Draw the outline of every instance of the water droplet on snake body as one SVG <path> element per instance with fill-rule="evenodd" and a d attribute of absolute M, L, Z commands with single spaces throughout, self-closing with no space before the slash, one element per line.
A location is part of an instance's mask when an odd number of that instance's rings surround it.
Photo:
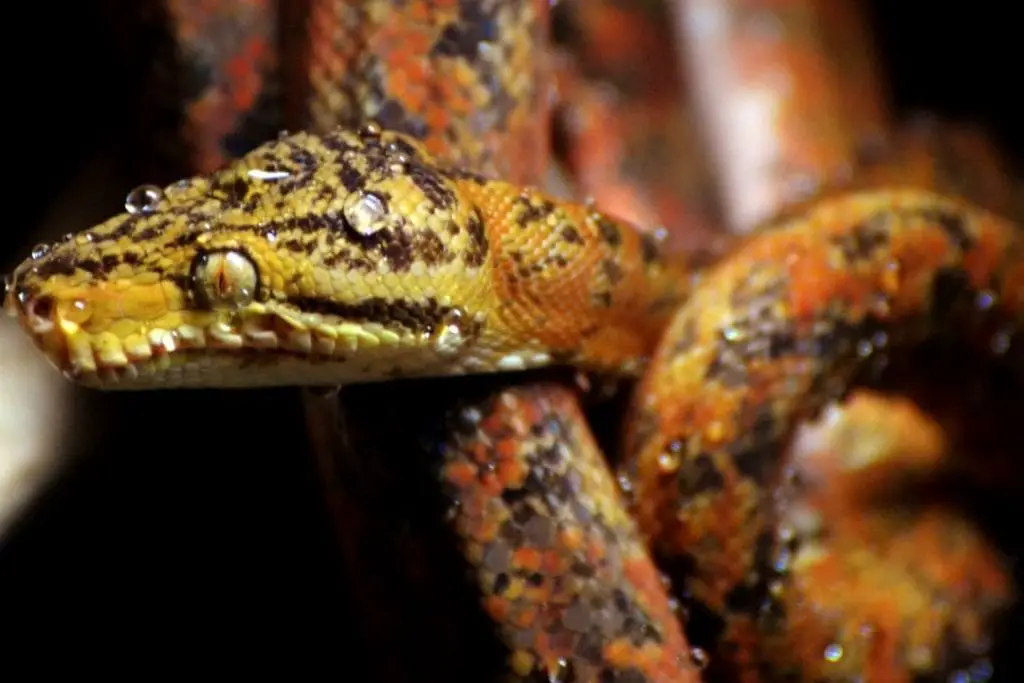
<path fill-rule="evenodd" d="M 468 341 L 468 318 L 462 309 L 454 308 L 446 314 L 435 331 L 433 339 L 433 348 L 440 356 L 451 356 L 457 354 Z"/>
<path fill-rule="evenodd" d="M 977 311 L 986 311 L 991 309 L 995 304 L 997 300 L 997 295 L 993 292 L 988 290 L 984 290 L 977 293 L 974 304 Z"/>
<path fill-rule="evenodd" d="M 131 190 L 126 197 L 124 205 L 127 212 L 134 215 L 144 214 L 148 214 L 153 212 L 162 200 L 164 196 L 161 188 L 151 184 L 141 185 Z"/>
<path fill-rule="evenodd" d="M 360 129 L 360 133 L 365 137 L 378 137 L 381 135 L 382 129 L 378 123 L 374 122 L 368 122 Z"/>
<path fill-rule="evenodd" d="M 372 235 L 387 227 L 387 213 L 385 204 L 383 199 L 374 194 L 366 192 L 352 193 L 345 199 L 342 210 L 346 222 L 351 229 L 360 234 L 366 236 Z"/>
<path fill-rule="evenodd" d="M 706 651 L 698 647 L 693 647 L 690 651 L 690 658 L 692 663 L 700 670 L 706 669 L 710 663 L 710 657 Z"/>
<path fill-rule="evenodd" d="M 1012 330 L 1006 329 L 1002 329 L 994 334 L 990 344 L 990 348 L 993 354 L 997 356 L 1002 356 L 1006 354 L 1012 344 L 1013 336 Z"/>
<path fill-rule="evenodd" d="M 50 250 L 50 245 L 42 243 L 35 245 L 30 254 L 33 260 L 37 260 L 42 258 L 48 254 Z"/>
<path fill-rule="evenodd" d="M 837 663 L 844 657 L 844 650 L 842 645 L 837 643 L 827 645 L 824 651 L 824 656 L 825 660 L 831 663 Z"/>

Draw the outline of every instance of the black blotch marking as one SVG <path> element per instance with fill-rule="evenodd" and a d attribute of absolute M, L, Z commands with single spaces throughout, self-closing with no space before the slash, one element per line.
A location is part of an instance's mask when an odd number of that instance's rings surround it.
<path fill-rule="evenodd" d="M 604 260 L 602 263 L 602 269 L 610 284 L 614 286 L 620 282 L 623 276 L 622 268 L 615 262 L 611 260 Z"/>
<path fill-rule="evenodd" d="M 539 199 L 536 204 L 527 197 L 519 196 L 513 203 L 513 209 L 518 208 L 520 211 L 517 223 L 519 227 L 527 227 L 528 224 L 542 221 L 552 214 L 556 211 L 556 207 L 554 203 L 547 199 Z"/>
<path fill-rule="evenodd" d="M 99 275 L 102 271 L 102 267 L 99 261 L 91 258 L 81 260 L 77 263 L 77 267 L 95 276 Z"/>
<path fill-rule="evenodd" d="M 642 259 L 645 265 L 651 265 L 656 262 L 660 261 L 662 253 L 661 248 L 661 244 L 657 236 L 648 232 L 644 232 L 641 236 L 640 242 Z"/>
<path fill-rule="evenodd" d="M 440 209 L 449 210 L 455 203 L 455 194 L 443 181 L 443 177 L 435 170 L 418 163 L 410 163 L 407 168 L 407 172 L 410 178 L 432 204 Z"/>
<path fill-rule="evenodd" d="M 567 243 L 576 244 L 582 244 L 583 240 L 578 230 L 573 225 L 564 225 L 561 230 L 561 234 L 563 238 Z"/>
<path fill-rule="evenodd" d="M 753 420 L 745 434 L 728 449 L 739 473 L 761 486 L 768 486 L 771 478 L 776 474 L 778 455 L 777 443 L 779 432 L 778 418 L 773 414 L 771 405 L 766 403 L 759 406 Z"/>
<path fill-rule="evenodd" d="M 966 252 L 974 248 L 976 241 L 971 235 L 967 228 L 964 217 L 956 213 L 945 211 L 938 211 L 931 217 L 939 224 L 947 236 L 956 247 L 962 252 Z"/>
<path fill-rule="evenodd" d="M 470 242 L 464 255 L 463 259 L 466 264 L 471 267 L 479 267 L 484 263 L 489 248 L 489 244 L 486 233 L 483 221 L 478 211 L 474 209 L 466 227 L 470 238 Z"/>
<path fill-rule="evenodd" d="M 712 457 L 708 454 L 702 453 L 691 461 L 684 464 L 679 471 L 678 481 L 680 494 L 687 497 L 691 497 L 710 492 L 722 491 L 725 486 L 725 478 L 716 466 Z M 682 452 L 682 444 L 675 447 L 678 452 Z"/>
<path fill-rule="evenodd" d="M 451 260 L 451 255 L 448 251 L 443 242 L 433 231 L 425 230 L 415 234 L 413 241 L 413 249 L 427 265 L 433 266 Z"/>
<path fill-rule="evenodd" d="M 881 250 L 885 249 L 889 243 L 889 231 L 877 223 L 888 218 L 884 214 L 874 219 L 855 225 L 849 232 L 833 237 L 831 241 L 841 250 L 845 259 L 850 262 L 854 263 L 871 259 Z"/>
<path fill-rule="evenodd" d="M 400 103 L 392 99 L 388 99 L 380 108 L 374 117 L 384 129 L 400 131 L 410 135 L 415 138 L 425 138 L 428 131 L 428 127 L 423 119 L 406 110 Z"/>
<path fill-rule="evenodd" d="M 621 245 L 622 237 L 619 228 L 613 220 L 603 214 L 596 212 L 591 212 L 590 217 L 595 225 L 602 240 L 612 247 L 617 247 Z"/>
<path fill-rule="evenodd" d="M 136 234 L 133 238 L 133 241 L 137 242 L 142 241 L 149 241 L 153 240 L 159 236 L 160 232 L 156 227 L 149 227 Z"/>
<path fill-rule="evenodd" d="M 317 297 L 294 297 L 287 299 L 289 303 L 305 311 L 337 316 L 349 322 L 371 322 L 386 325 L 399 325 L 415 333 L 431 333 L 446 320 L 453 309 L 449 306 L 440 305 L 436 299 L 430 298 L 423 302 L 418 302 L 403 300 L 388 300 L 377 296 L 358 303 L 350 304 Z M 479 333 L 480 325 L 469 320 L 464 330 L 465 336 L 472 337 Z"/>

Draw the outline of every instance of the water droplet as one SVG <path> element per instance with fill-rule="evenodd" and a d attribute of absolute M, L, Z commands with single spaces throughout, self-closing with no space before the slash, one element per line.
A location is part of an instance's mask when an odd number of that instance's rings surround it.
<path fill-rule="evenodd" d="M 990 680 L 994 674 L 994 667 L 991 661 L 987 659 L 980 659 L 970 666 L 970 675 L 973 683 L 984 683 Z"/>
<path fill-rule="evenodd" d="M 690 649 L 690 659 L 694 666 L 696 666 L 698 670 L 704 670 L 710 665 L 710 657 L 706 651 L 698 647 L 694 647 Z"/>
<path fill-rule="evenodd" d="M 91 232 L 84 232 L 78 234 L 75 238 L 76 245 L 77 244 L 83 245 L 91 243 L 95 240 L 95 235 Z"/>
<path fill-rule="evenodd" d="M 188 179 L 183 179 L 172 183 L 166 190 L 164 195 L 169 197 L 182 192 L 188 188 L 191 184 Z"/>
<path fill-rule="evenodd" d="M 50 250 L 50 245 L 42 243 L 35 245 L 30 254 L 33 260 L 37 260 L 42 258 L 48 254 Z"/>
<path fill-rule="evenodd" d="M 991 352 L 997 356 L 1001 356 L 1006 354 L 1010 347 L 1012 342 L 1012 331 L 1006 329 L 1002 329 L 994 334 L 991 341 L 990 346 Z"/>
<path fill-rule="evenodd" d="M 164 197 L 163 192 L 157 185 L 147 184 L 136 187 L 130 191 L 126 197 L 124 205 L 127 212 L 134 215 L 152 213 Z"/>
<path fill-rule="evenodd" d="M 248 177 L 255 180 L 270 181 L 285 179 L 291 176 L 290 172 L 286 170 L 272 169 L 250 169 L 246 172 Z"/>
<path fill-rule="evenodd" d="M 590 376 L 583 372 L 576 372 L 573 379 L 575 384 L 580 391 L 584 393 L 590 393 L 593 388 Z"/>
<path fill-rule="evenodd" d="M 672 473 L 678 470 L 680 463 L 679 456 L 668 452 L 658 455 L 658 463 L 660 470 L 664 473 Z"/>
<path fill-rule="evenodd" d="M 76 310 L 81 311 L 85 311 L 88 306 L 88 302 L 84 300 L 80 299 L 75 299 L 72 304 L 72 307 Z"/>
<path fill-rule="evenodd" d="M 873 343 L 869 340 L 863 339 L 858 341 L 857 346 L 857 353 L 858 357 L 863 359 L 869 357 L 874 351 Z"/>
<path fill-rule="evenodd" d="M 361 128 L 360 133 L 365 137 L 379 137 L 382 132 L 381 126 L 375 122 L 368 122 Z"/>
<path fill-rule="evenodd" d="M 352 193 L 346 198 L 342 208 L 344 217 L 348 225 L 357 233 L 367 236 L 372 235 L 387 227 L 387 214 L 384 201 L 377 195 L 365 192 Z"/>
<path fill-rule="evenodd" d="M 993 292 L 989 290 L 983 290 L 978 292 L 975 299 L 975 308 L 979 311 L 986 311 L 991 309 L 995 304 L 997 300 L 997 295 Z"/>
<path fill-rule="evenodd" d="M 824 656 L 825 660 L 831 663 L 837 663 L 844 657 L 844 651 L 842 645 L 836 643 L 832 643 L 827 646 L 824 651 Z"/>
<path fill-rule="evenodd" d="M 570 662 L 563 658 L 559 658 L 555 670 L 549 672 L 548 679 L 550 683 L 566 683 L 575 678 L 574 670 Z"/>
<path fill-rule="evenodd" d="M 433 339 L 433 348 L 440 356 L 451 356 L 457 354 L 467 342 L 467 330 L 468 318 L 460 308 L 455 308 L 445 315 L 441 323 L 436 330 Z"/>
<path fill-rule="evenodd" d="M 793 555 L 789 548 L 781 548 L 776 557 L 773 566 L 774 570 L 779 573 L 784 573 L 788 571 L 792 563 Z"/>
<path fill-rule="evenodd" d="M 65 233 L 61 238 L 63 242 L 68 242 L 75 238 L 75 233 L 72 233 L 68 232 L 70 233 Z"/>
<path fill-rule="evenodd" d="M 277 233 L 273 230 L 267 230 L 264 234 L 265 239 L 270 243 L 275 243 L 277 238 Z"/>
<path fill-rule="evenodd" d="M 722 329 L 722 335 L 726 341 L 733 342 L 739 341 L 742 337 L 742 330 L 736 326 L 730 325 Z"/>

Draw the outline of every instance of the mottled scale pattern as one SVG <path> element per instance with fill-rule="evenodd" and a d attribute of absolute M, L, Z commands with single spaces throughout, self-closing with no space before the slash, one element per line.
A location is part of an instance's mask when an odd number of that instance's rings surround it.
<path fill-rule="evenodd" d="M 956 449 L 943 425 L 908 398 L 864 390 L 843 404 L 831 404 L 816 421 L 800 426 L 786 455 L 792 469 L 777 499 L 776 515 L 785 540 L 776 556 L 776 567 L 786 575 L 786 584 L 773 596 L 789 622 L 785 630 L 765 637 L 766 656 L 784 666 L 799 661 L 806 679 L 855 680 L 856 676 L 899 683 L 923 680 L 972 680 L 993 667 L 988 657 L 993 633 L 999 633 L 999 619 L 1016 596 L 1008 561 L 992 548 L 992 540 L 951 505 L 917 494 L 953 463 Z"/>
<path fill-rule="evenodd" d="M 369 120 L 421 139 L 429 151 L 490 176 L 517 182 L 539 182 L 547 167 L 550 142 L 543 114 L 546 110 L 550 77 L 539 54 L 547 43 L 549 1 L 543 0 L 311 0 L 308 18 L 308 91 L 304 101 L 309 114 L 300 127 L 321 131 L 337 125 L 357 126 Z"/>
<path fill-rule="evenodd" d="M 414 139 L 370 125 L 358 132 L 341 129 L 326 135 L 282 135 L 215 173 L 181 181 L 166 188 L 139 187 L 128 196 L 125 213 L 49 247 L 42 247 L 15 272 L 8 300 L 51 361 L 84 384 L 111 387 L 317 385 L 527 368 L 569 362 L 607 371 L 636 373 L 688 282 L 685 272 L 665 259 L 657 241 L 592 208 L 558 202 L 539 191 L 490 180 L 436 161 Z"/>
<path fill-rule="evenodd" d="M 498 393 L 481 404 L 470 404 L 455 413 L 447 430 L 449 441 L 443 445 L 442 481 L 451 501 L 450 517 L 464 544 L 466 557 L 477 573 L 485 610 L 504 631 L 502 640 L 510 645 L 509 670 L 516 680 L 636 682 L 653 681 L 700 681 L 699 667 L 693 660 L 664 584 L 625 508 L 613 476 L 588 429 L 573 392 L 554 384 L 535 384 Z"/>
<path fill-rule="evenodd" d="M 645 536 L 653 542 L 656 554 L 688 569 L 685 591 L 707 610 L 742 620 L 759 611 L 767 594 L 774 538 L 770 527 L 773 490 L 782 480 L 781 448 L 799 420 L 811 417 L 829 400 L 841 398 L 855 381 L 864 379 L 886 355 L 941 335 L 953 335 L 974 346 L 978 354 L 995 356 L 1019 377 L 1024 373 L 1024 350 L 1015 332 L 1024 320 L 1024 240 L 1019 227 L 965 203 L 925 192 L 893 190 L 859 193 L 817 202 L 800 216 L 766 228 L 709 270 L 670 324 L 634 402 L 622 474 L 629 482 L 633 511 Z"/>

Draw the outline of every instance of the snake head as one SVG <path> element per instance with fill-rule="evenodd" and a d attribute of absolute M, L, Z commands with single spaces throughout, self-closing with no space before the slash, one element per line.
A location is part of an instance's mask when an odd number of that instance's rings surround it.
<path fill-rule="evenodd" d="M 5 305 L 58 369 L 82 385 L 107 388 L 142 388 L 168 386 L 329 385 L 395 377 L 461 373 L 487 355 L 484 312 L 492 295 L 487 276 L 487 237 L 471 203 L 461 199 L 454 181 L 411 139 L 371 127 L 358 132 L 340 130 L 322 137 L 304 134 L 282 135 L 214 174 L 180 181 L 167 187 L 143 186 L 129 193 L 125 212 L 51 245 L 37 247 L 9 278 Z"/>

